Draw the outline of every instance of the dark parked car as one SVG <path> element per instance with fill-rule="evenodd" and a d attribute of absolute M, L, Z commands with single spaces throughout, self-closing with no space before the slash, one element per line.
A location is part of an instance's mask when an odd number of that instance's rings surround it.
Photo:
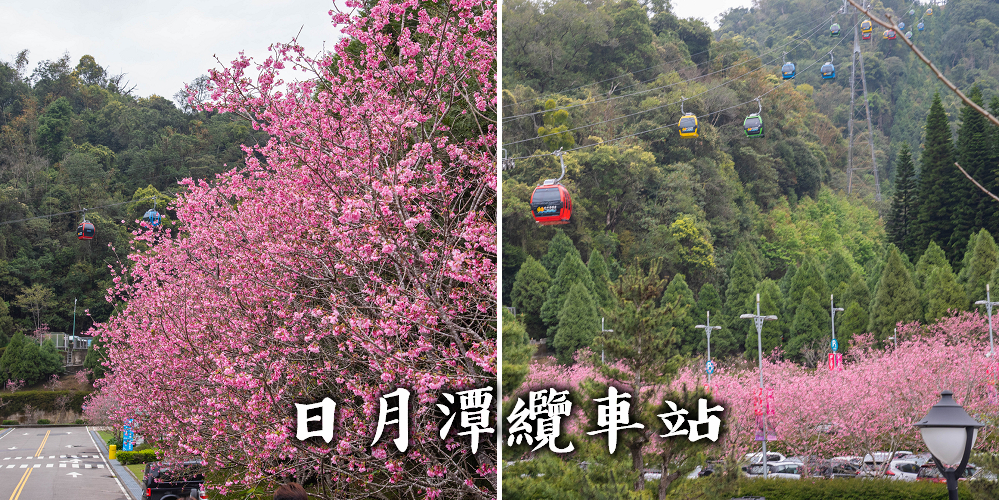
<path fill-rule="evenodd" d="M 192 490 L 198 490 L 198 496 L 202 499 L 208 498 L 204 492 L 204 478 L 201 461 L 186 461 L 177 463 L 163 462 L 146 463 L 143 476 L 143 490 L 142 500 L 170 500 L 185 499 L 191 494 Z"/>

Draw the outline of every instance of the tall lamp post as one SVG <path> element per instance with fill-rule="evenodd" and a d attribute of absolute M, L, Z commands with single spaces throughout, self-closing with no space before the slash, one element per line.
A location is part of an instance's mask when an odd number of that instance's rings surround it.
<path fill-rule="evenodd" d="M 604 317 L 602 317 L 601 320 L 601 332 L 604 333 L 608 333 L 613 332 L 613 330 L 607 329 L 604 328 Z M 605 363 L 605 352 L 602 346 L 602 364 Z"/>
<path fill-rule="evenodd" d="M 761 331 L 764 320 L 778 320 L 777 316 L 773 315 L 764 316 L 760 315 L 760 295 L 756 293 L 756 314 L 741 314 L 740 319 L 753 319 L 756 328 L 758 340 L 758 357 L 760 373 L 760 382 L 761 396 L 763 399 L 764 385 L 763 377 L 762 354 Z M 768 471 L 767 464 L 767 446 L 766 407 L 762 415 L 763 438 L 762 443 L 762 454 L 763 476 L 766 480 Z"/>
<path fill-rule="evenodd" d="M 952 397 L 952 391 L 941 391 L 941 400 L 931 408 L 925 417 L 912 425 L 920 429 L 922 438 L 932 455 L 933 461 L 946 480 L 949 500 L 958 500 L 957 485 L 958 478 L 963 476 L 976 440 L 978 429 L 985 426 L 971 417 Z M 945 468 L 945 465 L 959 464 L 952 468 Z"/>
<path fill-rule="evenodd" d="M 831 293 L 830 300 L 831 322 L 831 349 L 833 353 L 834 363 L 831 367 L 836 366 L 837 359 L 836 359 L 838 347 L 838 343 L 836 339 L 835 332 L 835 312 L 842 312 L 845 310 L 842 308 L 834 308 L 834 297 Z"/>
<path fill-rule="evenodd" d="M 894 335 L 889 337 L 887 340 L 892 340 L 893 342 L 893 348 L 895 352 L 896 346 L 896 340 L 898 335 L 897 330 L 899 328 L 894 328 Z"/>
<path fill-rule="evenodd" d="M 989 283 L 986 286 L 986 301 L 981 300 L 974 303 L 977 305 L 986 305 L 987 309 L 990 347 L 988 352 L 986 357 L 991 357 L 994 350 L 992 321 L 992 307 L 995 306 L 1000 305 L 1000 302 L 992 302 L 990 299 L 990 294 Z"/>
<path fill-rule="evenodd" d="M 721 329 L 721 326 L 710 326 L 710 312 L 706 310 L 706 325 L 696 325 L 695 329 L 704 329 L 707 337 L 707 356 L 706 369 L 708 380 L 708 385 L 711 386 L 711 376 L 714 371 L 714 364 L 711 359 L 710 339 L 711 331 Z"/>

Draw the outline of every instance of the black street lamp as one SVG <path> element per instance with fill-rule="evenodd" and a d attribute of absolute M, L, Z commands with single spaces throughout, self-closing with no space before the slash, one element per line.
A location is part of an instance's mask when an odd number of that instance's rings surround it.
<path fill-rule="evenodd" d="M 941 391 L 941 400 L 931 408 L 925 417 L 913 425 L 919 428 L 922 438 L 932 455 L 932 459 L 946 480 L 950 500 L 958 500 L 957 484 L 958 478 L 963 476 L 980 427 L 985 426 L 971 417 L 952 397 L 952 391 Z M 945 468 L 951 464 L 953 468 Z"/>

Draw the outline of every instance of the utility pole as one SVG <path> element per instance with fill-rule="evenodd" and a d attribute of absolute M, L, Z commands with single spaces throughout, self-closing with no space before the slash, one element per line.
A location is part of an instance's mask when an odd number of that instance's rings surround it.
<path fill-rule="evenodd" d="M 987 357 L 991 357 L 994 349 L 992 319 L 992 307 L 1000 305 L 1000 302 L 994 302 L 990 300 L 990 294 L 989 283 L 986 286 L 986 301 L 981 300 L 974 303 L 977 305 L 986 305 L 988 318 L 989 338 L 989 352 L 987 353 Z"/>
<path fill-rule="evenodd" d="M 758 340 L 758 357 L 760 373 L 760 385 L 762 402 L 762 429 L 763 433 L 762 446 L 762 454 L 763 476 L 766 480 L 768 471 L 767 464 L 767 435 L 766 416 L 767 412 L 766 401 L 766 397 L 764 393 L 764 382 L 763 375 L 762 354 L 761 331 L 764 320 L 778 320 L 777 316 L 773 315 L 762 316 L 760 313 L 760 295 L 756 294 L 756 314 L 741 314 L 740 319 L 753 319 L 756 328 Z"/>
<path fill-rule="evenodd" d="M 710 326 L 710 312 L 706 311 L 706 325 L 696 325 L 695 328 L 704 330 L 707 337 L 707 357 L 706 368 L 708 383 L 709 387 L 711 384 L 711 376 L 714 371 L 714 364 L 711 359 L 710 338 L 712 331 L 721 329 L 721 326 Z"/>
<path fill-rule="evenodd" d="M 608 333 L 613 332 L 613 330 L 604 328 L 604 317 L 602 317 L 601 322 L 601 332 L 604 333 Z M 605 363 L 605 352 L 602 346 L 602 364 Z"/>

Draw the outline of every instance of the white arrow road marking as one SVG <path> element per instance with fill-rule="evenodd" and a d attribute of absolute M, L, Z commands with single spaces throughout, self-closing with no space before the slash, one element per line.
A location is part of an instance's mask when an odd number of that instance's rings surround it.
<path fill-rule="evenodd" d="M 81 475 L 83 474 L 81 474 L 76 472 L 73 472 L 66 474 L 75 478 Z"/>

